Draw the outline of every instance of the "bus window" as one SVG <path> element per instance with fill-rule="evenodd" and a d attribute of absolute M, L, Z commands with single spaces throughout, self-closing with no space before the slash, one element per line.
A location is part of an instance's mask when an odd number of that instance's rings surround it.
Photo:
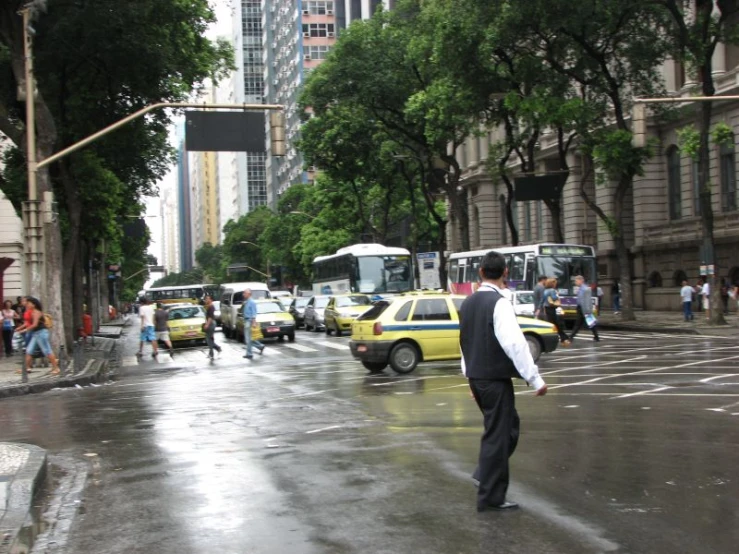
<path fill-rule="evenodd" d="M 530 255 L 526 255 L 525 282 L 523 290 L 533 290 L 536 281 L 535 272 L 536 266 L 534 257 Z"/>
<path fill-rule="evenodd" d="M 509 273 L 508 280 L 516 282 L 517 284 L 523 282 L 525 277 L 524 273 L 525 265 L 525 259 L 523 254 L 519 253 L 515 253 L 510 255 L 509 269 Z"/>
<path fill-rule="evenodd" d="M 460 282 L 458 278 L 459 263 L 457 259 L 454 259 L 450 261 L 448 278 L 450 282 L 455 284 Z"/>

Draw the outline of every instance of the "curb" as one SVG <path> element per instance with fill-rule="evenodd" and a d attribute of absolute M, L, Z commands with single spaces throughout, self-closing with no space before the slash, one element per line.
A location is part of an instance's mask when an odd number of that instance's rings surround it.
<path fill-rule="evenodd" d="M 2 534 L 0 545 L 0 554 L 20 552 L 28 552 L 35 536 L 38 531 L 33 522 L 29 520 L 34 496 L 44 482 L 47 474 L 47 455 L 44 449 L 28 444 L 9 444 L 13 446 L 25 448 L 29 453 L 29 457 L 23 466 L 12 477 L 8 484 L 5 514 L 0 519 L 0 530 Z"/>
<path fill-rule="evenodd" d="M 53 378 L 35 383 L 20 383 L 16 385 L 10 385 L 0 388 L 0 399 L 10 397 L 34 393 L 45 392 L 57 388 L 75 387 L 77 385 L 84 386 L 102 381 L 107 379 L 109 361 L 102 359 L 97 360 L 89 360 L 82 372 L 69 376 L 64 376 L 60 378 Z"/>
<path fill-rule="evenodd" d="M 656 325 L 645 325 L 622 323 L 604 323 L 600 321 L 598 323 L 598 328 L 612 330 L 637 331 L 673 334 L 698 335 L 702 334 L 698 330 L 686 328 L 664 327 Z"/>

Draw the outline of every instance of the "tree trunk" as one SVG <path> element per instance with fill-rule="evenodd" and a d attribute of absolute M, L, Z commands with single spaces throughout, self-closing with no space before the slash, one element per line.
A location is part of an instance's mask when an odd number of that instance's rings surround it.
<path fill-rule="evenodd" d="M 76 331 L 81 323 L 81 309 L 82 297 L 80 293 L 81 285 L 81 267 L 80 228 L 82 208 L 79 201 L 73 178 L 69 175 L 66 165 L 62 164 L 60 178 L 64 186 L 68 219 L 68 239 L 64 250 L 62 272 L 64 320 L 67 331 L 66 336 L 66 343 L 70 348 L 75 338 Z M 74 281 L 80 280 L 79 284 Z"/>
<path fill-rule="evenodd" d="M 705 276 L 709 283 L 710 295 L 710 323 L 718 325 L 724 325 L 728 322 L 724 318 L 720 293 L 721 288 L 719 274 L 718 258 L 715 251 L 714 228 L 714 218 L 711 201 L 711 189 L 709 179 L 710 164 L 709 155 L 709 141 L 712 113 L 712 102 L 700 102 L 699 121 L 699 151 L 698 156 L 699 198 L 701 210 L 702 241 L 703 255 L 709 257 L 699 260 L 713 266 L 714 274 Z M 702 88 L 704 96 L 712 96 L 716 93 L 711 72 L 712 66 L 710 57 L 701 69 Z"/>
<path fill-rule="evenodd" d="M 633 185 L 633 176 L 629 177 L 623 177 L 616 188 L 614 195 L 614 217 L 616 226 L 612 233 L 615 243 L 617 257 L 619 264 L 621 288 L 621 319 L 624 321 L 631 321 L 635 320 L 633 301 L 633 279 L 629 249 L 626 243 L 623 222 L 623 211 L 625 207 L 625 198 L 628 191 Z"/>
<path fill-rule="evenodd" d="M 562 208 L 560 199 L 556 199 L 554 200 L 543 200 L 549 211 L 551 216 L 553 237 L 554 242 L 559 243 L 565 243 L 562 225 Z"/>

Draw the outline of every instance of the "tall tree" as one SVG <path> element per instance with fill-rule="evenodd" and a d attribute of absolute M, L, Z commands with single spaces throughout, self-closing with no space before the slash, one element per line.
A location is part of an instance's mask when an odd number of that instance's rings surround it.
<path fill-rule="evenodd" d="M 128 3 L 111 0 L 84 0 L 71 4 L 58 0 L 48 0 L 35 21 L 35 54 L 39 95 L 36 100 L 38 145 L 40 159 L 151 103 L 184 100 L 199 83 L 228 66 L 231 58 L 229 48 L 205 39 L 205 29 L 215 18 L 206 0 L 167 0 L 151 3 Z M 158 113 L 133 123 L 92 146 L 88 151 L 66 158 L 52 166 L 53 188 L 61 201 L 64 242 L 58 225 L 50 230 L 49 239 L 57 242 L 46 247 L 50 257 L 47 293 L 54 307 L 62 297 L 67 301 L 64 312 L 67 329 L 73 328 L 72 321 L 78 321 L 81 303 L 75 291 L 80 288 L 82 271 L 80 237 L 93 235 L 109 241 L 116 237 L 109 235 L 110 226 L 129 216 L 139 196 L 154 193 L 154 183 L 162 176 L 171 160 L 167 137 L 168 114 Z M 23 64 L 20 17 L 15 13 L 23 1 L 7 1 L 0 6 L 0 40 L 7 53 L 6 73 L 11 75 L 13 85 L 21 84 Z M 0 129 L 23 149 L 24 117 L 11 86 L 0 99 Z M 39 174 L 41 190 L 52 190 L 47 171 Z M 88 221 L 103 220 L 108 224 L 89 230 Z M 106 194 L 100 194 L 101 179 L 110 184 Z M 97 194 L 96 203 L 87 201 Z"/>
<path fill-rule="evenodd" d="M 654 0 L 654 4 L 663 8 L 668 13 L 668 22 L 665 29 L 674 42 L 675 57 L 684 64 L 688 73 L 697 77 L 702 97 L 713 97 L 716 92 L 714 76 L 714 57 L 718 43 L 737 43 L 739 39 L 739 27 L 736 23 L 739 6 L 735 0 Z M 721 291 L 720 270 L 715 250 L 714 227 L 714 214 L 711 200 L 712 190 L 710 179 L 710 142 L 713 101 L 704 101 L 697 104 L 698 145 L 694 155 L 698 163 L 698 181 L 702 236 L 702 255 L 708 258 L 701 260 L 714 267 L 714 275 L 709 278 L 711 293 L 711 323 L 726 324 L 721 308 Z M 734 148 L 733 135 L 730 147 Z"/>
<path fill-rule="evenodd" d="M 657 95 L 663 93 L 663 83 L 658 70 L 668 51 L 668 44 L 654 31 L 664 26 L 664 15 L 661 10 L 640 0 L 586 0 L 575 3 L 558 0 L 511 0 L 506 14 L 514 24 L 533 33 L 539 44 L 541 55 L 552 69 L 570 80 L 574 86 L 582 90 L 582 99 L 588 106 L 585 112 L 602 114 L 596 121 L 588 118 L 574 122 L 579 138 L 579 147 L 585 156 L 594 160 L 596 173 L 610 188 L 609 206 L 602 207 L 580 187 L 583 200 L 605 225 L 614 242 L 622 285 L 623 319 L 634 319 L 632 296 L 632 268 L 626 236 L 625 215 L 628 211 L 627 200 L 636 176 L 643 174 L 643 164 L 650 154 L 649 148 L 633 148 L 629 120 L 631 100 L 634 96 Z"/>

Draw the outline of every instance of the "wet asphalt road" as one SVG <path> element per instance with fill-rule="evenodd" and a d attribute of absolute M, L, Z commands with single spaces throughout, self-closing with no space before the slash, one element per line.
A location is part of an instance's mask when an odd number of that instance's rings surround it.
<path fill-rule="evenodd" d="M 126 342 L 119 382 L 104 386 L 0 400 L 0 440 L 28 442 L 49 449 L 51 461 L 71 474 L 89 474 L 81 495 L 61 485 L 55 502 L 78 509 L 68 533 L 60 524 L 45 551 L 77 553 L 365 553 L 451 553 L 736 552 L 739 541 L 739 425 L 739 345 L 726 339 L 609 332 L 597 346 L 584 336 L 573 347 L 544 357 L 539 364 L 551 389 L 545 398 L 534 398 L 523 386 L 516 389 L 523 436 L 512 462 L 513 483 L 508 496 L 523 506 L 517 513 L 475 513 L 475 489 L 469 477 L 475 463 L 482 420 L 455 363 L 427 363 L 408 376 L 371 376 L 349 356 L 347 339 L 299 331 L 296 343 L 271 343 L 263 356 L 247 363 L 239 346 L 226 340 L 222 357 L 209 364 L 202 349 L 182 350 L 171 359 L 135 361 L 135 337 Z"/>

